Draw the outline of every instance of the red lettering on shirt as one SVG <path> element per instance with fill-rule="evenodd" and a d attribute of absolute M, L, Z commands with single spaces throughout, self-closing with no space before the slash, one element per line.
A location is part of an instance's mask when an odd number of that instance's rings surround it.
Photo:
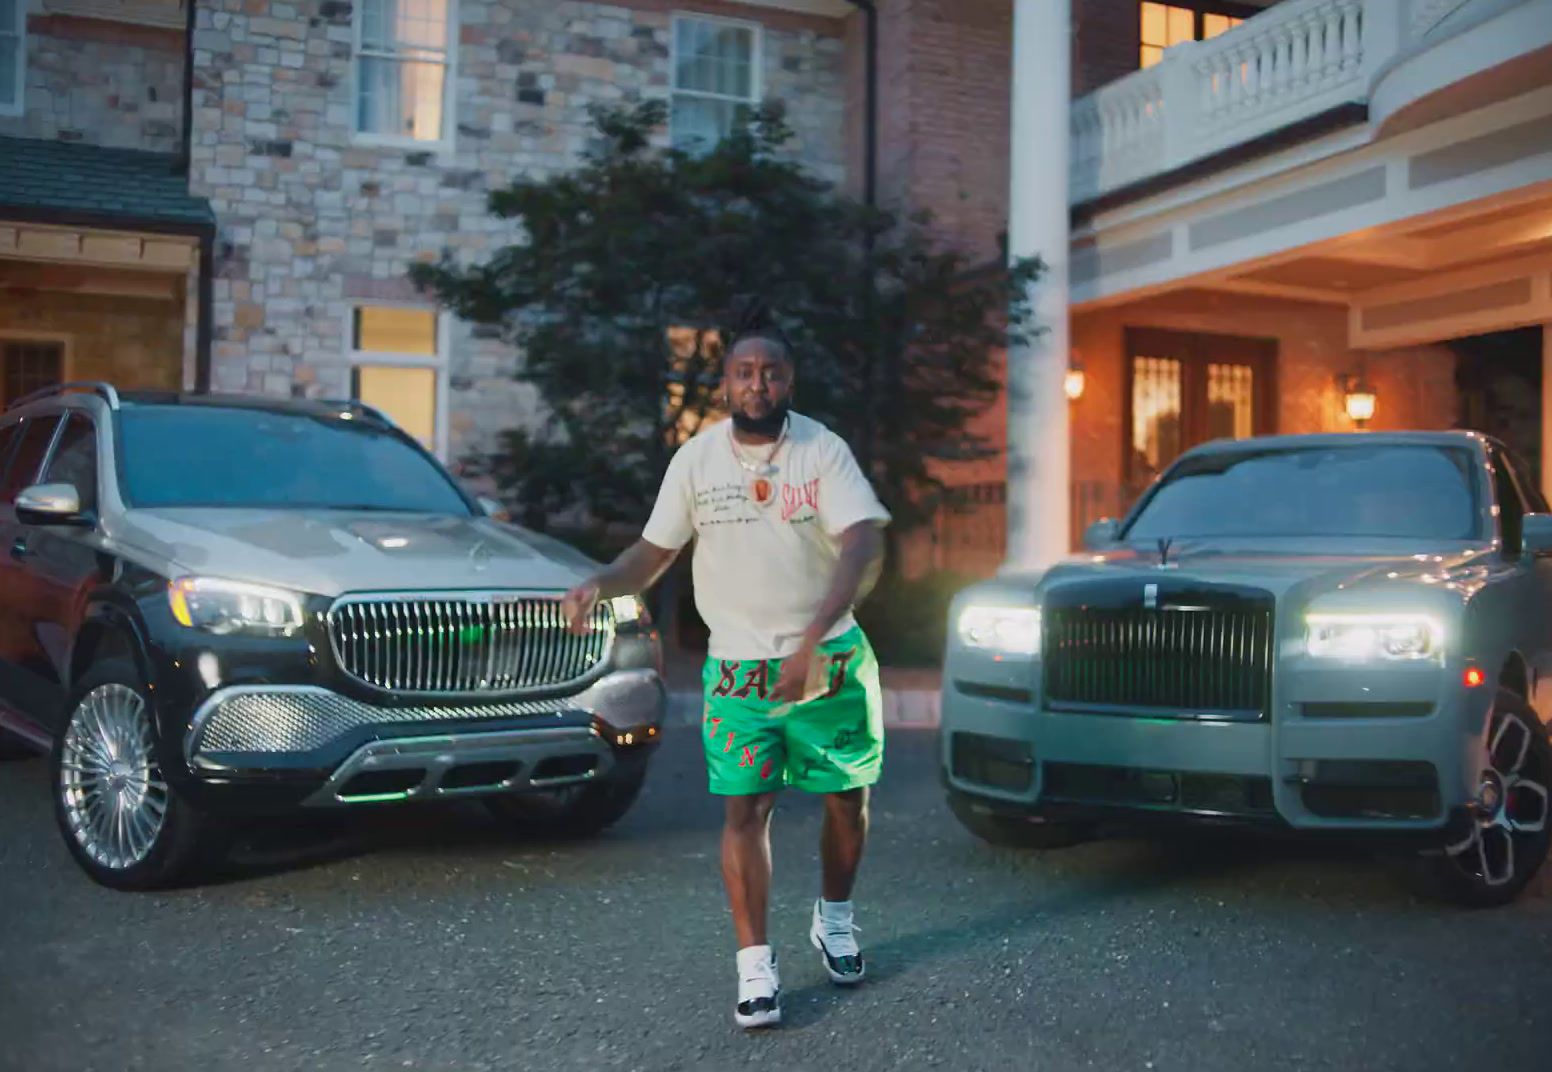
<path fill-rule="evenodd" d="M 788 521 L 806 506 L 818 511 L 820 478 L 815 478 L 801 485 L 783 484 L 782 521 Z"/>

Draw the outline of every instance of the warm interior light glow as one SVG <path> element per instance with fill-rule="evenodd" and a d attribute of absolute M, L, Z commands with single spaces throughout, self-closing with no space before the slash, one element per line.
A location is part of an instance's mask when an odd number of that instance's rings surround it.
<path fill-rule="evenodd" d="M 1071 368 L 1065 373 L 1064 388 L 1066 396 L 1070 401 L 1076 401 L 1083 395 L 1085 387 L 1085 374 L 1081 368 Z"/>

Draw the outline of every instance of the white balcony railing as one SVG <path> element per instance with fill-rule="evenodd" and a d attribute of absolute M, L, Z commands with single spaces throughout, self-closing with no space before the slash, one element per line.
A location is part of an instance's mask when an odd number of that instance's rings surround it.
<path fill-rule="evenodd" d="M 1348 102 L 1364 102 L 1374 75 L 1404 48 L 1424 38 L 1448 11 L 1462 7 L 1458 0 L 1299 0 L 1285 0 L 1210 41 L 1183 43 L 1167 50 L 1158 64 L 1122 78 L 1074 102 L 1072 110 L 1071 196 L 1075 203 L 1090 200 L 1305 120 Z"/>

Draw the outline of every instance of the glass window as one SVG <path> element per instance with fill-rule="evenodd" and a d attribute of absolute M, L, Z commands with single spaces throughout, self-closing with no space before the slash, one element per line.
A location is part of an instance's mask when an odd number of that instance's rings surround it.
<path fill-rule="evenodd" d="M 363 0 L 357 5 L 358 45 L 356 73 L 356 128 L 359 133 L 418 141 L 434 142 L 444 140 L 449 40 L 448 0 Z"/>
<path fill-rule="evenodd" d="M 1421 445 L 1358 445 L 1342 447 L 1230 452 L 1198 456 L 1170 473 L 1125 532 L 1127 540 L 1184 539 L 1210 537 L 1390 537 L 1461 541 L 1481 538 L 1472 455 L 1467 450 Z"/>
<path fill-rule="evenodd" d="M 437 423 L 438 395 L 442 359 L 438 349 L 438 315 L 434 310 L 396 307 L 359 307 L 353 311 L 352 397 L 379 410 L 432 451 L 437 449 Z"/>
<path fill-rule="evenodd" d="M 97 444 L 95 428 L 90 418 L 75 412 L 69 416 L 66 426 L 55 449 L 41 483 L 65 483 L 76 487 L 83 511 L 94 511 L 97 507 Z"/>
<path fill-rule="evenodd" d="M 0 505 L 12 505 L 19 492 L 34 484 L 60 420 L 58 416 L 30 418 L 23 425 L 20 439 L 0 487 Z"/>
<path fill-rule="evenodd" d="M 754 104 L 758 93 L 758 35 L 752 25 L 721 20 L 681 17 L 674 19 L 673 74 L 670 127 L 671 142 L 680 149 L 707 148 L 730 133 L 739 109 Z"/>
<path fill-rule="evenodd" d="M 7 405 L 32 392 L 61 383 L 64 373 L 64 346 L 62 342 L 15 339 L 0 341 L 0 406 Z"/>
<path fill-rule="evenodd" d="M 126 500 L 134 507 L 201 506 L 311 509 L 328 508 L 425 512 L 470 516 L 470 509 L 443 470 L 395 432 L 375 422 L 338 415 L 327 416 L 234 407 L 139 405 L 122 409 L 120 416 L 120 463 Z M 232 465 L 230 458 L 243 458 L 243 465 Z"/>
<path fill-rule="evenodd" d="M 25 0 L 0 0 L 0 114 L 19 115 L 22 110 L 24 88 L 25 48 Z"/>
<path fill-rule="evenodd" d="M 1219 12 L 1203 11 L 1194 6 L 1161 3 L 1143 2 L 1140 6 L 1140 67 L 1147 68 L 1160 61 L 1166 49 L 1182 42 L 1211 39 L 1240 24 L 1242 18 Z"/>

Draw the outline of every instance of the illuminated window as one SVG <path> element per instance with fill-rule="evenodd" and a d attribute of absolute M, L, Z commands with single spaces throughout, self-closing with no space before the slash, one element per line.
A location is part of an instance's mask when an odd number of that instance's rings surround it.
<path fill-rule="evenodd" d="M 417 142 L 437 142 L 445 139 L 449 54 L 449 0 L 362 0 L 357 6 L 356 131 L 365 136 Z"/>
<path fill-rule="evenodd" d="M 1160 61 L 1166 49 L 1182 42 L 1211 39 L 1240 24 L 1244 19 L 1224 13 L 1199 10 L 1194 7 L 1144 1 L 1140 6 L 1140 23 L 1141 35 L 1140 66 L 1146 68 Z"/>
<path fill-rule="evenodd" d="M 23 0 L 0 0 L 0 115 L 22 115 L 25 60 L 25 25 L 27 3 Z"/>
<path fill-rule="evenodd" d="M 707 148 L 730 133 L 739 108 L 753 105 L 759 97 L 759 27 L 749 23 L 698 17 L 676 17 L 673 22 L 673 47 L 670 134 L 674 146 L 682 149 Z"/>
<path fill-rule="evenodd" d="M 438 315 L 432 310 L 408 308 L 364 306 L 352 311 L 352 394 L 354 399 L 376 408 L 433 452 L 442 453 L 440 410 L 445 390 L 445 363 L 438 344 Z"/>

